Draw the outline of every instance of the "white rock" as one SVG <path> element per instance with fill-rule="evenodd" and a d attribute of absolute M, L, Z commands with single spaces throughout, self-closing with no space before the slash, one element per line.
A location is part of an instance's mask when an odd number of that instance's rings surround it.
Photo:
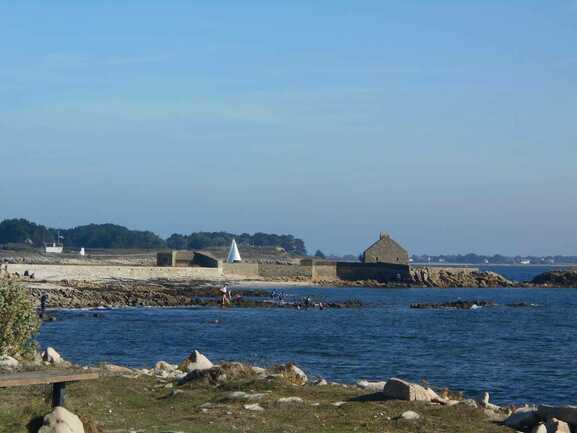
<path fill-rule="evenodd" d="M 382 392 L 386 384 L 386 381 L 370 382 L 366 380 L 361 380 L 357 382 L 357 386 L 362 389 L 373 392 Z"/>
<path fill-rule="evenodd" d="M 85 433 L 83 425 L 79 418 L 74 414 L 62 407 L 56 407 L 52 412 L 44 417 L 43 425 L 37 433 Z"/>
<path fill-rule="evenodd" d="M 340 401 L 332 403 L 333 406 L 339 407 L 345 404 L 346 404 L 346 402 Z"/>
<path fill-rule="evenodd" d="M 391 378 L 386 384 L 383 390 L 384 397 L 389 399 L 409 401 L 442 401 L 444 400 L 435 393 L 432 389 L 423 387 L 423 386 L 405 381 L 397 378 Z"/>
<path fill-rule="evenodd" d="M 420 415 L 417 413 L 413 411 L 405 411 L 400 417 L 406 420 L 416 420 L 420 419 Z"/>
<path fill-rule="evenodd" d="M 324 386 L 328 385 L 328 382 L 324 379 L 321 378 L 321 379 L 316 380 L 314 383 L 314 385 L 320 386 Z"/>
<path fill-rule="evenodd" d="M 16 368 L 19 366 L 19 362 L 14 358 L 6 355 L 0 357 L 0 368 Z"/>
<path fill-rule="evenodd" d="M 47 347 L 47 348 L 42 354 L 42 360 L 50 364 L 57 365 L 62 364 L 63 360 L 61 356 L 55 349 L 51 347 Z"/>
<path fill-rule="evenodd" d="M 240 391 L 236 391 L 228 394 L 228 398 L 237 400 L 240 399 L 246 399 L 248 394 L 245 392 Z"/>
<path fill-rule="evenodd" d="M 258 375 L 264 375 L 268 372 L 267 371 L 265 368 L 253 366 L 252 368 L 251 366 L 252 371 Z"/>
<path fill-rule="evenodd" d="M 196 350 L 183 361 L 179 367 L 180 370 L 188 372 L 203 370 L 207 370 L 213 368 L 214 364 L 205 356 L 201 353 Z"/>
<path fill-rule="evenodd" d="M 158 361 L 155 365 L 155 372 L 158 371 L 174 371 L 178 369 L 178 366 L 169 363 L 161 360 L 162 361 Z"/>
<path fill-rule="evenodd" d="M 135 372 L 131 369 L 127 367 L 122 366 L 113 364 L 104 364 L 104 369 L 112 373 L 125 374 L 133 373 Z"/>
<path fill-rule="evenodd" d="M 569 424 L 563 421 L 559 420 L 555 418 L 551 418 L 553 419 L 548 420 L 545 425 L 546 427 L 547 433 L 571 433 L 571 430 Z"/>
<path fill-rule="evenodd" d="M 488 392 L 484 392 L 482 399 L 483 404 L 485 404 L 485 405 L 489 404 L 490 398 L 490 396 Z"/>
<path fill-rule="evenodd" d="M 264 411 L 264 407 L 263 409 L 259 404 L 255 403 L 256 404 L 249 404 L 243 405 L 244 409 L 247 410 L 251 411 L 260 412 Z"/>
<path fill-rule="evenodd" d="M 299 397 L 286 397 L 284 398 L 280 398 L 276 401 L 279 403 L 303 403 L 303 399 Z"/>
<path fill-rule="evenodd" d="M 535 425 L 531 431 L 531 433 L 548 433 L 546 425 L 544 423 L 540 423 L 536 425 Z"/>
<path fill-rule="evenodd" d="M 244 392 L 240 391 L 236 391 L 228 394 L 228 398 L 238 400 L 259 400 L 266 396 L 266 394 L 262 393 L 257 393 L 251 394 Z"/>

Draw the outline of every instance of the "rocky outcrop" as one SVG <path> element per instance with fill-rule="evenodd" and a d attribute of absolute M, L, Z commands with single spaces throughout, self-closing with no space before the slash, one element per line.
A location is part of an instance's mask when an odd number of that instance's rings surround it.
<path fill-rule="evenodd" d="M 489 307 L 493 307 L 497 305 L 494 301 L 472 300 L 468 301 L 464 300 L 455 301 L 435 304 L 436 303 L 427 303 L 411 304 L 409 308 L 416 309 L 434 309 L 467 310 L 479 308 Z"/>
<path fill-rule="evenodd" d="M 410 271 L 411 278 L 414 285 L 429 287 L 449 288 L 452 287 L 472 288 L 495 287 L 514 287 L 515 283 L 494 272 L 481 272 L 475 269 L 457 268 L 414 267 Z"/>
<path fill-rule="evenodd" d="M 569 269 L 571 270 L 560 271 L 556 271 L 546 272 L 539 275 L 533 279 L 531 283 L 535 285 L 547 287 L 573 288 L 577 288 L 577 269 Z"/>
<path fill-rule="evenodd" d="M 44 417 L 43 426 L 39 429 L 38 433 L 85 433 L 84 427 L 79 417 L 66 409 L 62 407 L 56 407 L 52 412 Z"/>

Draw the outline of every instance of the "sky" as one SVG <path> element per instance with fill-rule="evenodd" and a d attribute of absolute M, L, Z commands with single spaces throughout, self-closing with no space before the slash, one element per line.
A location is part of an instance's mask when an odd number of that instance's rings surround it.
<path fill-rule="evenodd" d="M 167 236 L 175 232 L 212 231 L 290 233 L 305 240 L 309 249 L 338 254 L 358 254 L 385 230 L 413 253 L 550 254 L 577 255 L 577 0 L 292 0 L 288 2 L 264 0 L 122 0 L 45 1 L 1 0 L 0 13 L 0 218 L 22 217 L 54 227 L 110 222 Z"/>

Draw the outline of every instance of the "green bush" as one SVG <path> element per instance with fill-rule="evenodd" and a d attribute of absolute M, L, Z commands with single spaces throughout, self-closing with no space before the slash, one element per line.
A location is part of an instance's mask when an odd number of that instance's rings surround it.
<path fill-rule="evenodd" d="M 38 331 L 40 327 L 40 320 L 32 302 L 30 297 L 23 288 L 11 281 L 0 278 L 0 355 L 11 355 L 22 354 L 32 347 L 32 338 Z"/>

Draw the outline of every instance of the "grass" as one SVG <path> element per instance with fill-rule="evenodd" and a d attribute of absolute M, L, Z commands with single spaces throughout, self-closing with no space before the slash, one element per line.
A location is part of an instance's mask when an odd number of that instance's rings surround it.
<path fill-rule="evenodd" d="M 488 421 L 482 410 L 462 406 L 442 407 L 423 403 L 376 400 L 366 396 L 366 392 L 357 388 L 333 385 L 321 386 L 296 386 L 279 379 L 269 382 L 248 377 L 231 382 L 219 387 L 202 384 L 189 384 L 172 388 L 154 378 L 142 376 L 136 379 L 109 376 L 96 381 L 78 383 L 68 386 L 67 408 L 81 417 L 85 423 L 86 433 L 117 433 L 134 431 L 155 433 L 164 432 L 203 433 L 294 433 L 324 433 L 365 432 L 394 433 L 424 432 L 431 433 L 490 433 L 511 432 L 511 430 Z M 47 396 L 48 388 L 38 386 L 0 389 L 0 433 L 27 433 L 36 431 L 39 419 L 51 410 Z M 243 391 L 249 393 L 265 393 L 264 397 L 257 401 L 235 400 L 230 397 L 231 391 Z M 395 419 L 407 410 L 413 410 L 421 415 L 421 420 L 411 421 Z M 299 396 L 305 402 L 278 404 L 277 398 Z M 243 408 L 244 404 L 256 402 L 264 408 L 264 412 L 251 412 Z M 337 408 L 333 402 L 346 402 Z"/>

